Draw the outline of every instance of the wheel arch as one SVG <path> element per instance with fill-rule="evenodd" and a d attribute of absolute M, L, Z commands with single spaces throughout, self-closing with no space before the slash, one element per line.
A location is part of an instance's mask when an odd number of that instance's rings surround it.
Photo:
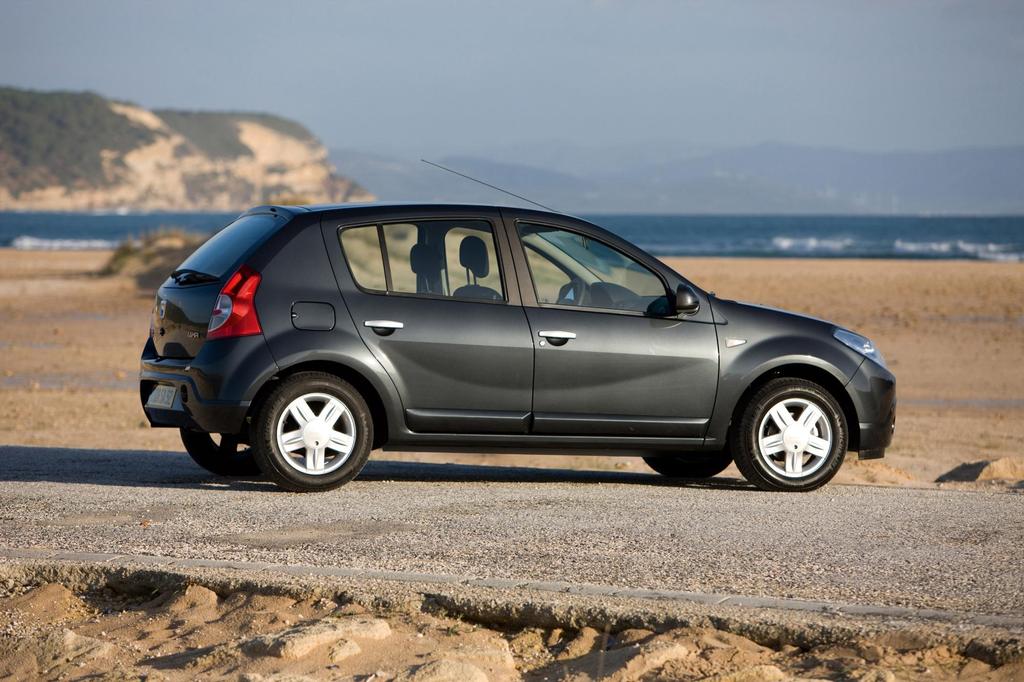
<path fill-rule="evenodd" d="M 840 405 L 847 423 L 848 450 L 859 450 L 859 422 L 855 406 L 843 383 L 833 373 L 822 367 L 804 363 L 794 362 L 773 367 L 764 371 L 750 382 L 735 402 L 730 414 L 730 423 L 739 418 L 753 396 L 760 388 L 770 381 L 777 378 L 797 378 L 814 382 L 830 393 Z"/>
<path fill-rule="evenodd" d="M 389 418 L 383 397 L 372 381 L 356 368 L 334 360 L 315 359 L 296 363 L 281 369 L 263 383 L 256 393 L 251 403 L 246 419 L 248 424 L 267 398 L 281 380 L 302 372 L 322 372 L 333 375 L 355 387 L 365 400 L 371 414 L 374 435 L 372 448 L 376 449 L 384 445 L 388 439 Z"/>

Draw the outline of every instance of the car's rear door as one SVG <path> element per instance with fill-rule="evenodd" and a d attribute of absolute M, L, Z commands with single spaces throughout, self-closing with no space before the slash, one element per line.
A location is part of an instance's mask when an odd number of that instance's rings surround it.
<path fill-rule="evenodd" d="M 707 305 L 690 317 L 668 314 L 668 294 L 678 283 L 625 251 L 627 244 L 587 232 L 586 224 L 544 222 L 533 216 L 519 217 L 508 211 L 508 231 L 513 244 L 524 303 L 536 346 L 533 433 L 622 436 L 645 436 L 702 439 L 713 410 L 718 378 L 718 356 L 716 332 Z"/>
<path fill-rule="evenodd" d="M 472 214 L 448 215 L 412 215 L 324 230 L 340 243 L 349 281 L 338 278 L 346 302 L 364 341 L 392 378 L 402 399 L 407 426 L 413 431 L 428 433 L 527 433 L 531 408 L 534 348 L 513 275 L 501 269 L 512 256 L 497 211 L 482 210 Z"/>

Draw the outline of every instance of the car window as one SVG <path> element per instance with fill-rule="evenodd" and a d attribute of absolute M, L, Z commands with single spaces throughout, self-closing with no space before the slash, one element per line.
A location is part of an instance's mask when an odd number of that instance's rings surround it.
<path fill-rule="evenodd" d="M 485 230 L 478 226 L 454 226 L 446 232 L 444 240 L 445 270 L 447 274 L 447 283 L 453 295 L 460 296 L 460 290 L 468 294 L 476 293 L 476 297 L 484 296 L 487 289 L 497 292 L 500 299 L 504 296 L 500 294 L 503 290 L 493 236 L 489 225 L 485 224 Z"/>
<path fill-rule="evenodd" d="M 444 294 L 442 290 L 438 289 L 435 284 L 423 283 L 426 281 L 417 282 L 417 275 L 413 268 L 412 261 L 412 255 L 413 249 L 417 243 L 417 228 L 415 224 L 402 223 L 383 226 L 386 253 L 391 272 L 391 282 L 390 291 L 402 293 L 429 293 Z"/>
<path fill-rule="evenodd" d="M 189 270 L 219 278 L 226 275 L 244 254 L 266 238 L 280 225 L 278 216 L 267 214 L 256 214 L 241 217 L 215 234 L 188 257 L 177 269 L 182 270 Z"/>
<path fill-rule="evenodd" d="M 384 267 L 383 256 L 380 246 L 377 225 L 345 229 L 341 234 L 342 247 L 354 278 L 361 287 L 373 290 L 386 291 L 387 287 Z"/>
<path fill-rule="evenodd" d="M 525 250 L 538 302 L 543 305 L 575 306 L 647 313 L 654 303 L 663 301 L 667 295 L 663 281 L 649 269 L 630 257 L 596 239 L 567 230 L 521 222 L 518 227 L 520 237 Z"/>
<path fill-rule="evenodd" d="M 572 281 L 570 275 L 565 271 L 561 269 L 548 257 L 531 245 L 524 242 L 526 249 L 527 257 L 538 301 L 542 303 L 551 303 L 558 301 L 560 290 Z"/>
<path fill-rule="evenodd" d="M 341 233 L 342 246 L 356 282 L 363 288 L 402 294 L 417 294 L 473 300 L 503 301 L 505 297 L 492 228 L 489 222 L 481 220 L 424 220 L 343 229 Z M 379 240 L 383 236 L 383 249 Z"/>

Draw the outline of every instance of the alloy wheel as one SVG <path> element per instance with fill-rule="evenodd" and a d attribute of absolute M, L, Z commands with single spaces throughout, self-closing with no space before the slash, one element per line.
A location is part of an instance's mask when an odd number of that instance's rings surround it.
<path fill-rule="evenodd" d="M 311 475 L 325 475 L 341 467 L 352 454 L 357 440 L 357 426 L 351 410 L 337 397 L 320 392 L 305 394 L 291 401 L 281 413 L 276 426 L 276 437 L 277 445 L 286 463 L 299 472 Z"/>
<path fill-rule="evenodd" d="M 802 398 L 786 398 L 774 404 L 762 417 L 758 430 L 758 453 L 765 464 L 779 476 L 792 479 L 804 478 L 813 474 L 824 465 L 833 448 L 833 436 L 831 424 L 823 409 L 812 401 Z"/>

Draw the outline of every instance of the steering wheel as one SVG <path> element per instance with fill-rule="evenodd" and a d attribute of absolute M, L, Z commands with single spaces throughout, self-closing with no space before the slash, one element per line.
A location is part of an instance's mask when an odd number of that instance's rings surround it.
<path fill-rule="evenodd" d="M 644 299 L 627 287 L 611 282 L 596 282 L 589 287 L 590 304 L 597 307 L 604 307 L 618 309 L 642 311 L 646 309 L 648 304 Z"/>

